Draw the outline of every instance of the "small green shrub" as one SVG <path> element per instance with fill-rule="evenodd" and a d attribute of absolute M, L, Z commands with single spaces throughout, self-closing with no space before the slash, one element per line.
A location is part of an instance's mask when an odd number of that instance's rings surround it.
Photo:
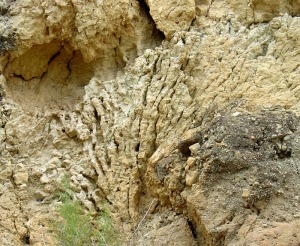
<path fill-rule="evenodd" d="M 59 220 L 52 220 L 50 224 L 55 234 L 59 246 L 91 246 L 114 245 L 119 245 L 118 235 L 114 229 L 110 218 L 108 209 L 104 209 L 98 216 L 92 216 L 91 213 L 87 213 L 80 201 L 76 201 L 72 199 L 75 190 L 70 185 L 70 179 L 67 177 L 62 180 L 59 186 L 57 194 L 61 204 L 56 206 L 56 210 L 60 216 Z"/>

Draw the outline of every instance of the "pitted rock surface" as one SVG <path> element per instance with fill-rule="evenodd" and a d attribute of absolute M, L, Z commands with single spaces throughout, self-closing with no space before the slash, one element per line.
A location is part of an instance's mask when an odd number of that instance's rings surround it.
<path fill-rule="evenodd" d="M 299 245 L 299 167 L 300 65 L 300 38 L 300 1 L 241 1 L 223 0 L 217 1 L 101 0 L 93 1 L 71 0 L 5 0 L 0 2 L 0 245 L 57 245 L 55 238 L 47 223 L 50 218 L 56 218 L 55 207 L 58 202 L 55 192 L 63 177 L 67 175 L 75 192 L 73 199 L 79 200 L 87 211 L 98 214 L 108 205 L 115 228 L 120 232 L 122 244 L 128 245 Z"/>

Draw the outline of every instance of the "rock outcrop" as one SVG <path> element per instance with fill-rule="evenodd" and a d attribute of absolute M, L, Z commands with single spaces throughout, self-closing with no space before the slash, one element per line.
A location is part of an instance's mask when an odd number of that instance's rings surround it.
<path fill-rule="evenodd" d="M 76 197 L 91 213 L 97 213 L 108 205 L 113 221 L 121 234 L 123 245 L 299 245 L 300 189 L 299 171 L 300 145 L 299 107 L 300 45 L 300 1 L 206 1 L 106 0 L 100 1 L 62 0 L 8 0 L 0 2 L 0 241 L 0 245 L 56 245 L 46 220 L 54 216 L 55 192 L 57 185 L 64 176 L 69 174 Z"/>

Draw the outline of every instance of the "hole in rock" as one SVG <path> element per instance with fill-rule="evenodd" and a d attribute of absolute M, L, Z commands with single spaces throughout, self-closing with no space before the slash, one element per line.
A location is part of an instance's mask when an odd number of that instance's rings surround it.
<path fill-rule="evenodd" d="M 155 24 L 155 26 L 156 26 L 155 22 L 152 17 L 150 13 L 150 9 L 147 4 L 145 0 L 138 0 L 138 1 L 140 8 L 142 14 L 146 15 L 149 21 Z M 161 41 L 166 38 L 165 37 L 164 33 L 161 31 L 157 28 L 157 27 L 153 29 L 153 36 L 157 38 L 158 42 L 162 42 Z"/>
<path fill-rule="evenodd" d="M 84 86 L 87 85 L 94 73 L 94 67 L 93 63 L 88 63 L 84 62 L 81 53 L 72 49 L 69 44 L 63 44 L 57 40 L 47 44 L 36 45 L 20 56 L 16 58 L 10 59 L 4 71 L 4 75 L 6 79 L 6 88 L 7 92 L 11 98 L 25 109 L 29 110 L 39 108 L 58 106 L 63 107 L 72 107 L 81 100 L 84 94 Z"/>
<path fill-rule="evenodd" d="M 29 245 L 30 243 L 30 236 L 26 234 L 27 235 L 25 235 L 21 238 L 22 242 L 26 245 Z"/>
<path fill-rule="evenodd" d="M 192 222 L 193 221 L 188 220 L 187 222 L 190 229 L 194 238 L 197 239 L 197 230 L 195 226 Z"/>
<path fill-rule="evenodd" d="M 43 197 L 39 197 L 37 198 L 36 199 L 37 202 L 41 202 L 45 199 Z"/>
<path fill-rule="evenodd" d="M 138 152 L 139 152 L 140 147 L 140 143 L 139 142 L 136 146 L 135 151 Z"/>

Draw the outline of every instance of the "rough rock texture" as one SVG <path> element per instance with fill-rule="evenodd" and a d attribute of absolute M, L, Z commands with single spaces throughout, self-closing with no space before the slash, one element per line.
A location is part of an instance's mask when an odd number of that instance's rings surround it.
<path fill-rule="evenodd" d="M 197 243 L 193 236 L 189 226 L 186 220 L 182 218 L 173 222 L 168 225 L 160 227 L 161 228 L 156 228 L 152 230 L 146 234 L 140 237 L 137 243 L 139 245 L 143 245 L 147 246 L 156 245 L 169 246 L 167 245 L 182 246 L 180 245 L 189 246 L 193 246 L 197 245 Z"/>
<path fill-rule="evenodd" d="M 150 13 L 157 26 L 158 29 L 162 31 L 165 35 L 167 39 L 170 39 L 173 34 L 177 31 L 182 30 L 186 30 L 190 27 L 191 23 L 195 17 L 195 0 L 180 1 L 172 0 L 174 1 L 151 0 L 146 0 L 150 10 Z"/>
<path fill-rule="evenodd" d="M 53 208 L 56 202 L 54 191 L 64 175 L 70 174 L 76 197 L 90 212 L 97 213 L 108 203 L 115 225 L 121 233 L 123 245 L 300 245 L 299 222 L 300 182 L 299 178 L 300 138 L 299 118 L 300 114 L 300 34 L 300 1 L 233 1 L 229 0 L 211 1 L 151 1 L 122 0 L 114 1 L 7 0 L 0 3 L 0 224 L 0 245 L 56 245 L 46 220 L 55 215 Z"/>

